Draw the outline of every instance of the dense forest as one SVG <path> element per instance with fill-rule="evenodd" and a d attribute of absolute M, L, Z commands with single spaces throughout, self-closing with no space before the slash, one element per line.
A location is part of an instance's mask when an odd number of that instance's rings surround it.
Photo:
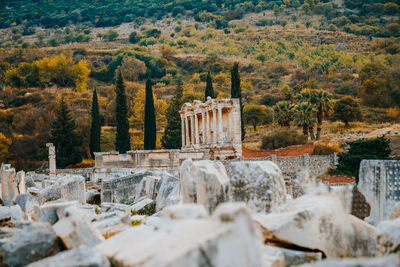
<path fill-rule="evenodd" d="M 146 95 L 145 81 L 151 78 L 157 129 L 157 148 L 166 147 L 161 138 L 170 116 L 169 105 L 203 99 L 207 85 L 211 81 L 216 98 L 231 97 L 231 70 L 235 62 L 239 62 L 240 83 L 248 135 L 245 140 L 250 142 L 260 125 L 298 126 L 301 133 L 304 126 L 299 117 L 279 118 L 279 114 L 290 114 L 294 106 L 303 108 L 308 124 L 320 127 L 317 112 L 306 113 L 308 107 L 299 103 L 305 89 L 318 95 L 322 91 L 327 92 L 332 105 L 323 118 L 333 121 L 342 121 L 347 128 L 353 120 L 370 124 L 399 122 L 400 118 L 400 4 L 398 0 L 386 1 L 339 1 L 298 0 L 258 1 L 229 1 L 99 0 L 66 1 L 54 0 L 34 0 L 8 1 L 0 2 L 0 84 L 3 90 L 0 94 L 0 145 L 9 153 L 2 153 L 8 161 L 25 168 L 37 168 L 46 157 L 45 145 L 51 138 L 51 127 L 57 116 L 57 110 L 62 96 L 75 120 L 77 134 L 82 140 L 81 150 L 84 158 L 90 158 L 90 120 L 93 88 L 97 91 L 101 126 L 101 149 L 106 152 L 114 149 L 116 119 L 115 115 L 116 97 L 115 87 L 116 73 L 120 71 L 125 85 L 132 149 L 142 149 Z M 182 90 L 182 97 L 177 103 L 174 99 L 179 86 Z M 328 130 L 324 128 L 322 132 L 327 137 Z"/>

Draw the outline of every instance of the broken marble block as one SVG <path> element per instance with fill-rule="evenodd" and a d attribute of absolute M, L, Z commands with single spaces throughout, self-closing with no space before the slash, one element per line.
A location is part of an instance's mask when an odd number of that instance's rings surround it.
<path fill-rule="evenodd" d="M 230 181 L 232 201 L 242 201 L 247 203 L 247 204 L 253 212 L 258 212 L 269 213 L 275 208 L 285 203 L 286 199 L 286 186 L 281 171 L 277 165 L 271 161 L 243 161 L 231 162 L 227 161 L 225 165 Z"/>
<path fill-rule="evenodd" d="M 30 263 L 55 254 L 59 251 L 56 234 L 52 228 L 48 223 L 31 223 L 18 228 L 0 228 L 0 232 L 7 230 L 7 235 L 0 239 L 0 250 L 1 266 L 25 266 Z"/>
<path fill-rule="evenodd" d="M 39 206 L 34 206 L 34 211 L 32 215 L 32 219 L 36 221 L 43 222 L 47 222 L 51 224 L 53 224 L 57 222 L 62 215 L 64 210 L 69 207 L 72 206 L 77 206 L 79 202 L 75 201 L 63 201 L 57 200 L 59 201 L 48 202 L 43 205 Z"/>
<path fill-rule="evenodd" d="M 368 258 L 346 259 L 330 259 L 317 262 L 313 263 L 310 263 L 302 265 L 297 265 L 300 267 L 400 267 L 400 261 L 399 257 L 393 255 L 389 256 L 380 258 Z"/>
<path fill-rule="evenodd" d="M 128 213 L 116 210 L 117 211 L 103 213 L 99 215 L 94 219 L 93 220 L 93 224 L 99 231 L 103 236 L 107 238 L 125 230 L 131 225 L 130 216 L 130 214 Z"/>
<path fill-rule="evenodd" d="M 177 204 L 181 201 L 182 197 L 181 190 L 181 184 L 180 179 L 176 176 L 166 172 L 161 176 L 161 179 L 157 182 L 156 187 L 158 191 L 156 199 L 156 211 L 159 211 L 168 206 Z"/>
<path fill-rule="evenodd" d="M 165 208 L 162 213 L 162 217 L 176 220 L 187 219 L 199 219 L 206 218 L 208 217 L 208 213 L 203 205 L 200 205 L 192 203 L 186 203 L 188 204 L 176 205 L 170 206 Z"/>
<path fill-rule="evenodd" d="M 85 192 L 85 181 L 84 177 L 77 175 L 72 175 L 70 176 L 63 176 L 58 178 L 53 185 L 47 187 L 41 191 L 42 198 L 46 201 L 52 201 L 63 198 L 64 199 L 70 201 L 76 200 L 80 203 L 86 203 Z"/>
<path fill-rule="evenodd" d="M 279 212 L 266 215 L 260 214 L 256 214 L 252 217 L 259 225 L 263 233 L 265 243 L 300 247 L 316 251 L 321 251 L 327 258 L 346 257 L 374 256 L 376 251 L 376 228 L 353 216 L 348 214 L 344 208 L 340 199 L 333 193 L 325 192 L 320 194 L 311 194 L 289 201 L 286 205 L 282 206 Z"/>
<path fill-rule="evenodd" d="M 8 168 L 6 169 L 2 169 L 1 172 L 1 194 L 3 202 L 5 206 L 9 206 L 12 205 L 12 199 L 18 195 L 17 185 L 18 186 L 17 182 L 16 173 L 14 168 Z"/>
<path fill-rule="evenodd" d="M 158 180 L 160 180 L 162 175 L 164 175 L 165 170 L 141 170 L 133 174 L 121 176 L 109 176 L 102 181 L 101 200 L 103 202 L 129 203 L 133 203 L 137 201 L 142 197 L 153 199 L 156 197 L 156 184 Z"/>
<path fill-rule="evenodd" d="M 40 205 L 40 199 L 37 197 L 33 195 L 29 194 L 20 194 L 22 195 L 18 195 L 14 200 L 15 204 L 16 204 L 21 207 L 21 208 L 24 213 L 24 219 L 28 220 L 32 220 L 32 215 L 34 212 L 34 207 Z"/>
<path fill-rule="evenodd" d="M 282 252 L 279 248 L 272 246 L 264 245 L 266 246 L 262 246 L 262 266 L 265 267 L 285 267 L 285 260 L 284 256 Z"/>
<path fill-rule="evenodd" d="M 190 159 L 183 161 L 180 169 L 180 173 L 182 189 L 183 201 L 185 203 L 196 203 L 204 205 L 206 209 L 211 213 L 216 208 L 218 204 L 229 201 L 229 180 L 224 166 L 221 162 L 217 161 L 203 160 L 194 162 Z"/>
<path fill-rule="evenodd" d="M 82 248 L 78 248 L 67 251 L 61 252 L 54 256 L 48 257 L 39 261 L 29 264 L 28 267 L 55 267 L 53 266 L 61 267 L 82 266 L 105 267 L 111 267 L 110 263 L 107 258 L 99 251 L 94 249 Z"/>
<path fill-rule="evenodd" d="M 118 211 L 129 214 L 130 212 L 130 207 L 127 205 L 118 203 L 104 202 L 102 202 L 100 207 L 102 212 L 109 212 Z"/>
<path fill-rule="evenodd" d="M 321 252 L 317 252 L 301 251 L 292 249 L 280 248 L 279 247 L 280 250 L 283 254 L 284 258 L 285 266 L 289 267 L 290 266 L 296 266 L 302 264 L 308 263 L 315 262 L 322 260 L 322 254 Z"/>
<path fill-rule="evenodd" d="M 86 216 L 76 207 L 70 206 L 63 211 L 64 215 L 58 222 L 53 225 L 53 229 L 64 244 L 67 249 L 71 249 L 76 248 L 80 246 L 84 246 L 88 248 L 93 247 L 98 244 L 104 240 L 103 236 L 100 234 L 97 228 L 93 226 Z"/>
<path fill-rule="evenodd" d="M 258 238 L 257 234 L 248 211 L 244 204 L 238 203 L 224 203 L 217 207 L 212 217 L 197 219 L 174 220 L 166 219 L 163 227 L 157 229 L 147 226 L 139 226 L 131 228 L 114 236 L 95 247 L 103 252 L 115 266 L 156 266 L 160 267 L 173 266 L 189 266 L 194 267 L 199 266 L 227 266 L 234 267 L 261 266 L 261 242 Z"/>
<path fill-rule="evenodd" d="M 378 252 L 381 256 L 393 253 L 400 253 L 400 218 L 392 220 L 382 221 L 378 224 L 377 229 L 377 242 Z"/>
<path fill-rule="evenodd" d="M 0 224 L 2 223 L 11 222 L 16 223 L 14 222 L 22 221 L 24 217 L 24 215 L 20 207 L 21 206 L 15 205 L 13 206 L 7 206 L 9 207 L 4 206 L 0 206 Z"/>

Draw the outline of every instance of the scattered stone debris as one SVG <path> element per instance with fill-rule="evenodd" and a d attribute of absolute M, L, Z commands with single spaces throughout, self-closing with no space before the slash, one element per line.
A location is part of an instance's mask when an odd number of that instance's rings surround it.
<path fill-rule="evenodd" d="M 379 266 L 400 266 L 400 206 L 397 191 L 400 184 L 396 179 L 400 173 L 400 162 L 392 161 L 367 162 L 362 164 L 360 183 L 357 187 L 332 187 L 315 184 L 306 169 L 297 182 L 303 196 L 291 198 L 279 167 L 271 161 L 198 161 L 186 160 L 181 164 L 180 173 L 159 169 L 139 170 L 110 170 L 102 182 L 85 182 L 84 176 L 77 172 L 48 175 L 32 173 L 17 172 L 9 165 L 3 164 L 1 168 L 1 199 L 5 205 L 0 206 L 0 266 L 192 266 L 273 267 L 296 266 Z M 368 181 L 373 184 L 375 188 L 368 187 Z"/>

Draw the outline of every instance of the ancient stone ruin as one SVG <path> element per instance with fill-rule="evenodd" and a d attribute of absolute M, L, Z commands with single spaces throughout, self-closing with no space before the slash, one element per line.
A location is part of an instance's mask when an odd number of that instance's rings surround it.
<path fill-rule="evenodd" d="M 0 248 L 0 266 L 185 266 L 248 267 L 323 266 L 400 266 L 400 161 L 362 161 L 358 186 L 348 185 L 333 186 L 319 182 L 314 178 L 336 164 L 336 155 L 287 157 L 271 156 L 267 158 L 245 159 L 240 155 L 240 129 L 238 122 L 239 103 L 235 100 L 209 100 L 205 103 L 184 104 L 181 113 L 185 141 L 181 150 L 131 151 L 126 154 L 110 153 L 96 153 L 96 168 L 55 171 L 55 147 L 48 143 L 50 164 L 49 173 L 18 172 L 8 164 L 1 165 Z"/>

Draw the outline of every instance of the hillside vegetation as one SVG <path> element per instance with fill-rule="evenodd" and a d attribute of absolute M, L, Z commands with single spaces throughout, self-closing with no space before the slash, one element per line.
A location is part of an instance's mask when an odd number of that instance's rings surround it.
<path fill-rule="evenodd" d="M 101 144 L 102 150 L 112 150 L 115 137 L 115 71 L 120 69 L 125 80 L 132 149 L 143 149 L 143 126 L 145 94 L 145 81 L 149 76 L 153 81 L 158 138 L 157 147 L 161 147 L 160 139 L 167 122 L 166 111 L 178 83 L 183 83 L 183 101 L 203 100 L 207 76 L 210 71 L 217 98 L 230 97 L 230 72 L 234 63 L 238 61 L 240 68 L 242 98 L 247 111 L 257 108 L 264 116 L 260 118 L 247 114 L 248 136 L 246 141 L 262 140 L 256 126 L 273 124 L 273 106 L 282 101 L 295 102 L 296 96 L 305 89 L 326 91 L 331 94 L 333 102 L 351 95 L 360 106 L 360 114 L 350 121 L 362 121 L 369 124 L 394 123 L 400 121 L 400 46 L 399 1 L 320 1 L 316 0 L 256 1 L 137 1 L 101 0 L 63 1 L 25 0 L 20 1 L 3 1 L 0 5 L 0 82 L 6 89 L 1 93 L 0 132 L 13 141 L 8 147 L 7 159 L 24 168 L 37 168 L 46 157 L 45 143 L 49 140 L 51 124 L 55 119 L 55 111 L 62 95 L 75 117 L 78 131 L 83 140 L 82 150 L 86 158 L 90 158 L 89 147 L 90 114 L 92 90 L 97 89 L 103 126 Z M 347 122 L 340 115 L 333 112 L 324 118 Z M 325 125 L 321 134 L 327 134 Z"/>

